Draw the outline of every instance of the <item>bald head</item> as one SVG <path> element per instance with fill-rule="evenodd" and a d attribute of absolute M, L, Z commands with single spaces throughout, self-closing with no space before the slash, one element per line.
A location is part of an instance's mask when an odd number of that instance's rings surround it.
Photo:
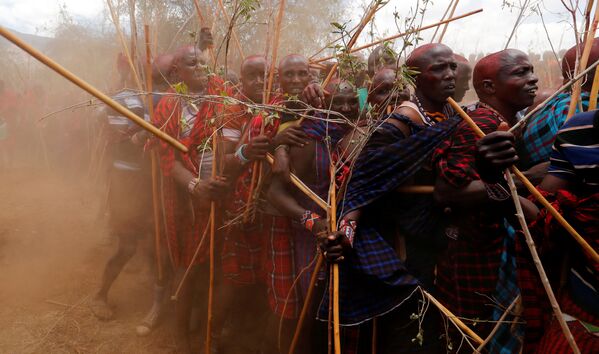
<path fill-rule="evenodd" d="M 331 94 L 326 96 L 326 107 L 333 111 L 338 112 L 342 114 L 351 121 L 355 121 L 359 115 L 359 101 L 356 88 L 353 84 L 347 81 L 336 78 L 330 81 L 324 89 Z"/>
<path fill-rule="evenodd" d="M 457 68 L 457 64 L 454 58 L 452 50 L 444 44 L 436 43 L 432 43 L 418 47 L 411 53 L 406 62 L 407 66 L 418 71 L 415 82 L 416 86 L 415 91 L 416 95 L 420 100 L 426 110 L 435 111 L 440 111 L 445 104 L 447 98 L 454 95 L 455 89 L 455 77 Z"/>
<path fill-rule="evenodd" d="M 397 54 L 390 48 L 381 45 L 375 48 L 368 58 L 368 74 L 371 79 L 377 73 L 381 67 L 390 66 L 396 64 L 397 58 Z"/>
<path fill-rule="evenodd" d="M 208 81 L 208 73 L 207 60 L 200 49 L 192 45 L 179 47 L 174 53 L 173 64 L 173 73 L 177 75 L 178 79 L 184 82 L 193 93 L 199 93 L 206 88 Z"/>
<path fill-rule="evenodd" d="M 451 56 L 453 59 L 453 51 L 447 46 L 443 44 L 439 43 L 430 43 L 418 47 L 410 54 L 406 62 L 407 66 L 419 69 L 420 72 L 433 60 L 438 57 L 442 57 Z"/>
<path fill-rule="evenodd" d="M 457 102 L 461 102 L 465 96 L 466 92 L 470 89 L 470 81 L 472 77 L 472 68 L 466 58 L 458 54 L 453 55 L 457 63 L 456 80 L 456 85 L 455 92 L 453 97 Z"/>
<path fill-rule="evenodd" d="M 280 86 L 283 93 L 292 96 L 299 96 L 307 85 L 308 85 L 311 79 L 309 64 L 307 57 L 297 54 L 292 54 L 284 57 L 280 60 L 278 69 Z"/>
<path fill-rule="evenodd" d="M 574 75 L 575 65 L 576 65 L 577 51 L 576 46 L 575 46 L 567 50 L 562 59 L 562 75 L 564 79 L 564 83 L 568 82 Z M 587 64 L 591 64 L 599 60 L 599 38 L 595 38 L 593 42 Z M 592 78 L 594 77 L 595 69 L 594 69 L 582 79 L 583 85 L 583 90 L 590 91 L 592 86 Z M 583 49 L 581 45 L 578 51 L 578 54 L 582 54 Z"/>
<path fill-rule="evenodd" d="M 264 79 L 267 68 L 267 62 L 265 57 L 261 55 L 254 55 L 248 57 L 242 62 L 240 71 L 241 75 L 240 81 L 242 85 L 242 93 L 253 102 L 262 104 L 264 87 Z"/>
<path fill-rule="evenodd" d="M 515 116 L 515 113 L 531 105 L 536 95 L 537 88 L 536 84 L 538 80 L 534 73 L 534 69 L 526 53 L 515 49 L 507 49 L 489 55 L 482 58 L 475 66 L 473 76 L 473 83 L 478 96 L 481 101 L 489 104 L 496 109 L 505 114 L 507 119 L 511 116 Z"/>
<path fill-rule="evenodd" d="M 155 85 L 164 85 L 169 83 L 172 79 L 171 74 L 172 76 L 174 56 L 171 54 L 160 54 L 153 59 L 152 66 L 152 80 Z"/>

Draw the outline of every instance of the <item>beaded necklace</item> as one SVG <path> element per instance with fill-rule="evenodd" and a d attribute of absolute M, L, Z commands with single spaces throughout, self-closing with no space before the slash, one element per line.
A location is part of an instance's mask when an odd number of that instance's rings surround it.
<path fill-rule="evenodd" d="M 443 112 L 436 112 L 430 113 L 425 110 L 417 96 L 418 95 L 413 95 L 413 100 L 416 104 L 420 112 L 424 118 L 424 123 L 429 126 L 431 126 L 446 119 L 451 115 L 451 110 L 447 103 L 443 107 Z"/>

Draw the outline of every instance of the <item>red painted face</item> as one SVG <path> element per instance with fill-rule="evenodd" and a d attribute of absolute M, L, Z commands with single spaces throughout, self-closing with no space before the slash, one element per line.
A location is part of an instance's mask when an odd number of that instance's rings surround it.
<path fill-rule="evenodd" d="M 208 68 L 206 64 L 205 58 L 201 55 L 201 51 L 197 48 L 190 46 L 182 49 L 182 52 L 176 61 L 175 67 L 175 71 L 178 76 L 188 87 L 191 92 L 200 92 L 207 86 L 208 80 Z"/>
<path fill-rule="evenodd" d="M 383 69 L 376 73 L 369 90 L 368 101 L 371 105 L 376 106 L 382 109 L 386 108 L 387 105 L 397 105 L 404 101 L 409 99 L 409 92 L 402 91 L 398 91 L 395 85 L 396 77 L 395 70 L 386 68 L 388 69 Z"/>
<path fill-rule="evenodd" d="M 495 82 L 495 94 L 498 99 L 507 103 L 520 110 L 532 105 L 536 96 L 538 78 L 534 73 L 534 69 L 526 53 L 515 51 L 505 56 L 501 62 L 501 67 L 498 72 Z"/>
<path fill-rule="evenodd" d="M 241 75 L 242 91 L 245 96 L 256 103 L 262 103 L 264 87 L 264 79 L 266 68 L 266 61 L 264 57 L 254 57 L 246 60 L 243 64 L 241 70 Z"/>
<path fill-rule="evenodd" d="M 307 85 L 310 83 L 311 77 L 307 59 L 300 56 L 291 56 L 284 59 L 279 68 L 279 77 L 280 87 L 283 93 L 292 96 L 299 96 Z"/>
<path fill-rule="evenodd" d="M 429 53 L 422 54 L 424 57 L 420 60 L 424 63 L 420 69 L 421 73 L 416 77 L 416 85 L 417 91 L 431 101 L 434 102 L 444 103 L 447 98 L 454 95 L 456 84 L 455 80 L 456 76 L 457 64 L 450 49 L 445 47 L 440 47 L 432 49 Z"/>

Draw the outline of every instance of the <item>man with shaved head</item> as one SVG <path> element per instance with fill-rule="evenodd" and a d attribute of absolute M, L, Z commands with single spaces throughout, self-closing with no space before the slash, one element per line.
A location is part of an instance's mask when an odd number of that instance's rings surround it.
<path fill-rule="evenodd" d="M 502 306 L 508 307 L 519 293 L 515 277 L 513 246 L 515 241 L 513 204 L 503 175 L 488 173 L 485 160 L 477 152 L 477 136 L 467 124 L 463 123 L 454 135 L 436 149 L 433 159 L 438 176 L 435 188 L 435 198 L 448 212 L 449 226 L 446 231 L 448 246 L 437 267 L 437 289 L 442 301 L 458 316 L 483 320 L 477 327 L 477 333 L 483 337 L 488 335 L 494 324 L 484 321 L 497 320 L 503 312 L 488 306 L 489 299 L 494 299 Z M 537 78 L 527 55 L 519 50 L 507 49 L 484 57 L 474 66 L 473 83 L 480 101 L 469 109 L 469 115 L 488 136 L 484 139 L 488 141 L 512 134 L 496 130 L 505 130 L 517 122 L 517 113 L 533 103 L 537 89 Z M 499 352 L 499 345 L 516 353 L 521 343 L 521 338 L 507 343 L 492 342 L 491 346 Z M 522 336 L 522 328 L 514 325 L 515 337 Z M 501 161 L 506 152 L 501 152 L 493 158 Z M 509 155 L 504 163 L 514 163 Z"/>
<path fill-rule="evenodd" d="M 548 163 L 551 152 L 551 149 L 557 133 L 566 120 L 571 98 L 571 92 L 567 91 L 559 94 L 549 102 L 529 119 L 522 133 L 522 142 L 519 147 L 521 162 L 521 166 L 528 168 L 541 163 Z M 564 83 L 568 82 L 574 75 L 577 52 L 576 45 L 567 51 L 562 59 L 562 75 L 564 79 Z M 594 69 L 580 81 L 583 84 L 579 102 L 585 112 L 588 108 L 591 88 L 596 69 Z M 588 60 L 589 65 L 599 60 L 599 38 L 595 38 L 591 50 Z M 580 106 L 576 105 L 576 112 L 580 112 Z M 578 52 L 583 51 L 580 47 Z"/>
<path fill-rule="evenodd" d="M 287 319 L 295 318 L 305 298 L 311 275 L 314 270 L 310 266 L 314 261 L 316 245 L 316 236 L 327 228 L 326 212 L 301 192 L 281 175 L 275 175 L 268 191 L 268 199 L 276 208 L 293 221 L 293 226 L 289 241 L 291 266 L 284 278 L 295 279 L 300 276 L 296 290 L 278 293 L 282 299 L 289 297 L 288 306 L 292 306 L 293 311 L 282 316 Z M 307 144 L 289 148 L 290 165 L 297 176 L 313 191 L 326 201 L 330 183 L 330 158 L 334 153 L 340 140 L 351 127 L 347 124 L 334 123 L 330 118 L 342 118 L 333 115 L 329 116 L 319 113 L 315 119 L 305 119 L 299 127 L 307 134 Z M 360 112 L 358 95 L 356 87 L 351 82 L 334 79 L 324 89 L 329 92 L 325 104 L 330 111 L 340 114 L 351 122 L 357 121 Z M 319 348 L 323 348 L 326 344 L 311 336 L 302 338 L 306 348 L 305 352 L 314 352 Z M 289 345 L 293 328 L 292 321 L 286 320 L 285 325 L 284 347 Z M 324 287 L 324 279 L 320 279 L 317 286 L 319 293 Z M 312 302 L 312 314 L 318 304 L 317 300 Z M 278 318 L 273 329 L 277 328 L 279 322 Z M 313 320 L 307 327 L 314 327 Z M 310 333 L 313 331 L 307 330 L 303 333 Z M 325 337 L 320 335 L 321 340 Z"/>
<path fill-rule="evenodd" d="M 464 98 L 466 94 L 470 89 L 470 81 L 472 78 L 472 68 L 468 60 L 464 57 L 454 53 L 454 57 L 457 63 L 456 84 L 455 92 L 453 97 L 456 102 L 461 102 Z"/>
<path fill-rule="evenodd" d="M 436 146 L 443 142 L 455 129 L 460 121 L 445 105 L 445 100 L 454 93 L 456 64 L 451 49 L 441 43 L 419 47 L 411 54 L 407 65 L 417 70 L 415 94 L 410 101 L 395 103 L 391 94 L 402 86 L 394 70 L 382 69 L 374 76 L 370 100 L 375 106 L 383 106 L 383 113 L 355 162 L 351 175 L 346 182 L 345 197 L 340 206 L 340 231 L 319 238 L 319 244 L 329 262 L 340 264 L 340 323 L 344 326 L 359 326 L 365 332 L 372 320 L 378 319 L 378 347 L 380 353 L 402 353 L 407 352 L 434 353 L 442 351 L 440 316 L 434 309 L 420 321 L 409 315 L 418 312 L 419 297 L 417 287 L 422 286 L 429 291 L 433 291 L 434 263 L 442 245 L 436 231 L 438 217 L 432 213 L 433 203 L 431 194 L 425 197 L 397 194 L 398 187 L 415 183 L 431 184 L 434 177 L 427 167 L 428 161 Z M 326 296 L 320 308 L 320 317 L 325 318 L 329 300 Z M 426 334 L 422 342 L 412 340 L 422 328 Z M 391 114 L 385 114 L 387 104 L 395 107 Z"/>

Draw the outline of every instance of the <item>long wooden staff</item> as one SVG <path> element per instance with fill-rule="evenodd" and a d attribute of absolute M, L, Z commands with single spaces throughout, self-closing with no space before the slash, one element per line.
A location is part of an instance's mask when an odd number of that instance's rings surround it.
<path fill-rule="evenodd" d="M 596 110 L 597 106 L 597 101 L 599 90 L 599 71 L 596 71 L 594 77 L 592 86 L 589 98 L 589 106 L 588 111 Z"/>
<path fill-rule="evenodd" d="M 231 32 L 240 56 L 241 58 L 245 58 L 245 56 L 238 37 L 236 31 L 232 28 L 231 27 Z M 225 18 L 229 26 L 231 26 L 231 20 L 226 10 L 222 1 L 223 0 L 218 0 L 218 4 L 221 10 L 221 11 Z"/>
<path fill-rule="evenodd" d="M 595 38 L 594 39 L 597 26 L 599 22 L 599 0 L 597 0 L 593 20 L 586 37 L 585 45 L 581 56 L 578 65 L 577 71 L 580 72 L 586 68 L 591 51 Z M 578 101 L 580 97 L 582 85 L 578 82 L 576 82 L 573 87 L 567 118 L 568 119 L 575 114 Z"/>
<path fill-rule="evenodd" d="M 438 43 L 442 43 L 443 39 L 448 27 L 449 23 L 445 23 L 444 26 L 443 30 L 439 38 Z M 450 18 L 454 15 L 456 9 L 459 2 L 459 0 L 455 0 L 453 6 L 449 15 L 449 19 Z"/>
<path fill-rule="evenodd" d="M 65 78 L 100 100 L 122 115 L 138 124 L 144 129 L 183 152 L 189 151 L 183 144 L 138 116 L 91 85 L 66 69 L 59 64 L 21 40 L 5 28 L 0 25 L 0 35 L 19 47 L 39 61 Z"/>
<path fill-rule="evenodd" d="M 556 318 L 560 325 L 565 336 L 569 343 L 572 350 L 576 353 L 580 353 L 569 328 L 564 319 L 560 308 L 552 289 L 535 247 L 534 241 L 531 235 L 526 222 L 516 187 L 509 169 L 504 172 L 509 184 L 516 211 L 516 215 L 525 236 L 528 247 L 540 277 L 541 281 L 546 292 L 554 312 Z M 457 104 L 452 98 L 447 98 L 450 103 L 463 119 L 473 130 L 477 136 L 484 138 L 485 134 L 477 125 Z M 517 169 L 512 167 L 512 172 Z"/>
<path fill-rule="evenodd" d="M 351 49 L 349 53 L 357 52 L 380 44 L 386 42 L 394 40 L 401 37 L 415 33 L 432 28 L 473 15 L 479 13 L 483 11 L 483 9 L 477 9 L 479 10 L 472 11 L 459 16 L 458 16 L 432 24 L 411 30 L 391 36 L 373 42 L 362 46 Z M 330 60 L 336 58 L 333 54 L 332 56 L 325 57 L 318 59 L 310 61 L 313 63 L 318 63 Z"/>
<path fill-rule="evenodd" d="M 200 25 L 201 28 L 205 25 L 205 21 L 203 15 L 202 15 L 200 6 L 198 0 L 194 0 L 194 4 Z M 217 62 L 212 45 L 208 48 L 209 54 L 210 54 L 214 69 L 216 68 Z"/>
<path fill-rule="evenodd" d="M 152 150 L 151 155 L 152 186 L 153 208 L 155 239 L 155 255 L 159 282 L 163 279 L 163 272 L 161 258 L 161 224 L 160 220 L 161 216 L 160 209 L 161 198 L 159 196 L 159 191 L 158 160 L 156 151 Z M 146 79 L 147 102 L 150 121 L 153 121 L 154 112 L 153 105 L 153 99 L 152 95 L 153 91 L 152 78 L 152 72 L 150 38 L 150 29 L 148 24 L 144 24 L 144 29 L 146 53 L 145 73 Z"/>
<path fill-rule="evenodd" d="M 209 256 L 209 279 L 208 300 L 207 321 L 206 330 L 205 353 L 210 353 L 211 342 L 212 316 L 214 285 L 214 266 L 215 238 L 216 216 L 215 218 L 216 206 L 214 199 L 210 205 L 210 223 Z M 212 179 L 215 179 L 217 171 L 217 131 L 215 130 L 212 139 L 212 144 L 213 158 L 211 175 Z"/>
<path fill-rule="evenodd" d="M 281 0 L 278 13 L 275 24 L 271 62 L 268 74 L 268 80 L 265 84 L 266 86 L 263 95 L 263 103 L 268 105 L 270 98 L 270 94 L 272 89 L 278 53 L 278 48 L 280 40 L 281 25 L 286 3 L 286 0 Z M 262 165 L 259 160 L 253 163 L 251 182 L 243 220 L 247 223 L 249 219 L 253 205 L 253 203 L 259 196 L 262 179 Z M 260 130 L 260 134 L 264 134 L 265 122 L 266 117 L 263 117 Z"/>
<path fill-rule="evenodd" d="M 599 65 L 599 61 L 596 61 L 582 72 L 574 77 L 567 83 L 562 86 L 549 97 L 528 113 L 517 123 L 509 130 L 511 133 L 523 125 L 528 121 L 530 117 L 539 111 L 544 108 L 544 106 L 552 100 L 558 95 L 562 92 L 570 87 L 576 82 L 585 76 L 589 72 L 595 68 Z"/>
<path fill-rule="evenodd" d="M 143 87 L 139 78 L 136 67 L 133 60 L 130 52 L 128 49 L 125 38 L 120 27 L 120 23 L 117 15 L 112 4 L 111 0 L 107 0 L 107 4 L 109 8 L 110 13 L 118 35 L 122 45 L 130 67 L 132 71 L 134 79 L 138 88 L 140 89 Z"/>
<path fill-rule="evenodd" d="M 583 249 L 595 262 L 599 262 L 599 256 L 597 253 L 587 242 L 563 217 L 547 200 L 518 168 L 512 165 L 511 170 L 518 179 L 526 186 L 529 191 L 552 215 L 573 237 Z M 454 109 L 467 123 L 468 119 L 472 120 L 455 101 L 450 96 L 447 100 Z M 480 136 L 479 132 L 482 133 L 480 129 L 474 131 Z"/>
<path fill-rule="evenodd" d="M 450 0 L 450 1 L 440 21 L 441 21 L 445 20 L 447 15 L 452 7 L 453 3 L 456 0 Z M 441 28 L 441 25 L 438 25 L 435 29 L 435 31 L 432 36 L 431 39 L 431 43 L 433 43 L 435 42 L 435 38 L 438 32 L 439 28 Z M 449 17 L 451 17 L 450 15 Z"/>
<path fill-rule="evenodd" d="M 329 294 L 329 301 L 332 301 L 333 307 L 333 316 L 332 320 L 333 324 L 333 331 L 335 354 L 341 354 L 340 334 L 339 313 L 339 265 L 336 263 L 332 263 L 332 279 L 330 280 L 332 283 L 332 293 Z M 335 165 L 331 160 L 330 169 L 330 187 L 329 191 L 330 205 L 329 219 L 331 232 L 337 231 L 337 215 L 336 217 L 337 210 L 336 187 L 335 180 L 336 172 Z"/>

